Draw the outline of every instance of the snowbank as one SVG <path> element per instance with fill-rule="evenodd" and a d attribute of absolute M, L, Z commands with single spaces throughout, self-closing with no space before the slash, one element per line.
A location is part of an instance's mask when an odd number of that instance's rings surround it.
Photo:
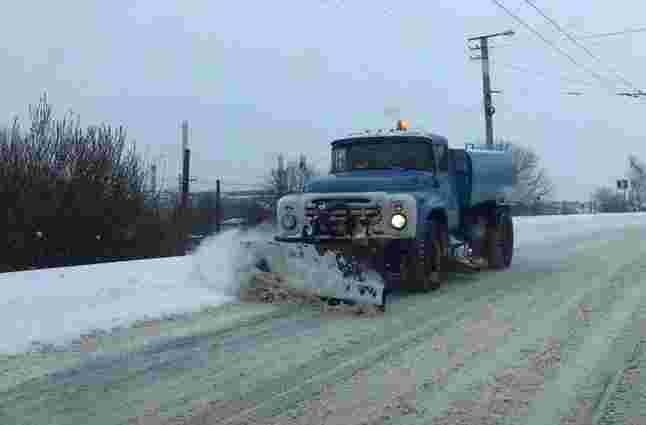
<path fill-rule="evenodd" d="M 631 225 L 646 225 L 646 213 L 627 213 L 625 214 L 592 214 L 518 217 L 514 217 L 515 231 L 515 248 L 548 244 L 567 239 L 579 237 L 602 231 L 616 230 Z"/>
<path fill-rule="evenodd" d="M 164 317 L 196 311 L 205 305 L 218 305 L 236 300 L 240 287 L 253 279 L 253 265 L 260 255 L 268 257 L 272 270 L 286 275 L 291 284 L 309 287 L 325 283 L 339 277 L 326 259 L 315 259 L 313 250 L 305 250 L 301 259 L 295 250 L 288 255 L 276 244 L 270 243 L 272 234 L 266 230 L 243 234 L 237 231 L 227 231 L 204 242 L 192 256 L 144 260 L 0 274 L 0 319 L 5 324 L 0 342 L 0 354 L 23 351 L 38 344 L 64 344 L 78 338 L 80 334 L 126 326 L 138 320 Z M 646 225 L 646 213 L 622 214 L 525 217 L 516 217 L 516 247 L 540 247 L 565 239 L 624 227 L 628 225 Z M 240 241 L 250 241 L 263 248 L 254 252 L 243 249 Z"/>
<path fill-rule="evenodd" d="M 139 320 L 171 317 L 196 311 L 202 307 L 218 305 L 236 300 L 236 271 L 246 259 L 239 248 L 238 233 L 232 230 L 210 239 L 192 256 L 130 261 L 0 274 L 0 318 L 6 325 L 0 343 L 0 353 L 14 353 L 32 349 L 64 345 L 78 339 L 80 335 L 126 327 Z"/>

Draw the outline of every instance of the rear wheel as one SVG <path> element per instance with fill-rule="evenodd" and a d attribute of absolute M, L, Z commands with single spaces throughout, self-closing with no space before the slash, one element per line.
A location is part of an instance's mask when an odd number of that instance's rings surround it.
<path fill-rule="evenodd" d="M 514 234 L 512 217 L 505 212 L 498 223 L 491 223 L 488 227 L 486 242 L 486 247 L 487 261 L 491 269 L 503 269 L 508 268 L 511 264 L 513 256 Z"/>

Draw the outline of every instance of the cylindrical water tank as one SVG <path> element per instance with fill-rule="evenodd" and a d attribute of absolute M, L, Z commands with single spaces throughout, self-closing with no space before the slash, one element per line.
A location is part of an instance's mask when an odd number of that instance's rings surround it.
<path fill-rule="evenodd" d="M 469 206 L 473 206 L 488 201 L 501 201 L 508 200 L 510 194 L 513 188 L 514 182 L 513 163 L 511 151 L 481 150 L 467 150 L 470 186 Z"/>

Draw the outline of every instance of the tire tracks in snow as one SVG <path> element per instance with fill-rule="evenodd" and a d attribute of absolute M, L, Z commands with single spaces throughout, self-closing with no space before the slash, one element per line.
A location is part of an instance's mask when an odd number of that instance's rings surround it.
<path fill-rule="evenodd" d="M 502 343 L 494 353 L 487 353 L 483 356 L 487 359 L 470 359 L 472 364 L 454 371 L 448 377 L 451 383 L 443 388 L 441 394 L 439 391 L 427 392 L 425 401 L 430 401 L 432 406 L 425 409 L 429 412 L 435 412 L 455 401 L 456 394 L 468 392 L 470 387 L 478 389 L 479 380 L 483 377 L 491 376 L 495 370 L 501 371 L 501 366 L 513 364 L 518 353 L 522 352 L 523 348 L 534 346 L 536 341 L 550 337 L 551 329 L 569 329 L 568 323 L 581 320 L 577 316 L 578 307 L 595 294 L 603 291 L 612 292 L 614 288 L 605 286 L 613 276 L 623 276 L 630 273 L 635 267 L 639 267 L 641 259 L 632 262 L 625 266 L 616 258 L 617 262 L 609 262 L 620 266 L 609 268 L 602 264 L 601 267 L 606 269 L 606 273 L 595 271 L 600 275 L 593 284 L 589 280 L 584 288 L 575 287 L 573 291 L 555 291 L 554 297 L 543 298 L 538 306 L 539 313 L 534 315 L 536 320 L 532 322 L 522 331 L 516 331 L 521 337 L 509 337 L 506 342 Z M 629 295 L 641 295 L 641 293 L 629 294 L 623 293 L 622 300 L 614 312 L 617 317 L 607 323 L 623 325 L 629 323 L 626 319 L 641 301 L 641 297 L 633 297 Z M 542 312 L 550 312 L 545 316 L 550 317 L 552 326 L 547 327 L 539 320 L 542 316 Z M 424 416 L 420 421 L 402 419 L 402 423 L 427 423 L 428 417 Z M 505 305 L 513 304 L 513 297 L 502 298 L 499 303 Z M 557 302 L 556 306 L 550 310 L 548 304 L 555 301 L 551 298 L 556 298 Z M 549 421 L 545 422 L 545 418 L 541 418 L 537 423 L 559 423 Z M 610 329 L 602 329 L 605 335 L 612 333 Z M 562 339 L 567 342 L 568 330 Z M 573 380 L 575 383 L 580 376 L 575 376 Z M 570 299 L 564 304 L 563 299 Z M 638 291 L 639 287 L 631 289 Z M 474 364 L 477 360 L 481 363 Z"/>
<path fill-rule="evenodd" d="M 485 301 L 495 304 L 512 304 L 524 300 L 527 305 L 527 295 L 542 296 L 543 301 L 548 300 L 558 304 L 573 291 L 563 291 L 554 279 L 554 273 L 550 273 L 546 276 L 538 278 L 534 285 L 528 288 L 526 281 L 514 286 L 519 290 L 510 292 L 511 287 L 502 288 L 494 293 L 483 291 L 480 298 L 473 298 L 451 314 L 440 316 L 424 323 L 418 315 L 414 315 L 412 321 L 406 321 L 419 324 L 395 339 L 387 339 L 379 345 L 363 352 L 344 353 L 344 361 L 331 368 L 322 365 L 316 373 L 291 379 L 284 375 L 277 378 L 275 382 L 258 383 L 260 388 L 275 387 L 277 382 L 291 381 L 291 384 L 277 395 L 266 398 L 259 398 L 261 392 L 247 394 L 249 399 L 256 400 L 257 404 L 242 410 L 226 418 L 221 418 L 221 423 L 235 424 L 250 420 L 261 421 L 263 417 L 276 415 L 316 394 L 323 384 L 346 379 L 351 375 L 351 371 L 373 365 L 380 360 L 410 349 L 416 345 L 423 344 L 426 338 L 437 332 L 451 327 L 458 318 L 466 316 Z M 605 268 L 598 261 L 600 252 L 607 252 L 607 242 L 592 242 L 593 248 L 588 245 L 585 253 L 576 255 L 571 261 L 565 261 L 570 267 L 560 271 L 559 275 L 576 275 L 577 271 L 571 268 L 576 265 L 581 266 L 582 262 L 594 269 L 594 274 L 604 274 L 598 267 Z M 557 317 L 561 319 L 568 316 L 588 293 L 603 286 L 605 279 L 599 278 L 595 287 L 582 290 L 575 288 L 573 301 L 559 307 Z M 472 382 L 462 376 L 462 383 L 459 376 L 452 376 L 453 386 L 446 389 L 442 394 L 451 394 Z M 523 340 L 523 346 L 534 344 L 542 328 L 538 327 L 530 329 L 529 337 Z M 489 363 L 489 369 L 493 371 L 500 362 L 495 356 Z M 478 283 L 485 285 L 483 281 L 490 281 L 503 274 L 490 274 Z M 545 291 L 555 285 L 557 290 L 545 297 Z M 433 301 L 446 304 L 446 300 L 441 295 Z M 455 307 L 465 300 L 458 300 L 450 306 Z M 316 363 L 316 359 L 309 359 L 308 364 Z M 606 268 L 606 275 L 613 273 Z M 364 344 L 359 343 L 360 347 L 365 348 Z M 446 398 L 444 406 L 450 401 Z M 433 304 L 427 300 L 425 304 Z M 391 308 L 390 314 L 395 314 Z"/>
<path fill-rule="evenodd" d="M 404 348 L 411 344 L 404 346 L 405 341 L 413 344 L 422 342 L 424 337 L 429 336 L 448 327 L 459 319 L 478 309 L 482 302 L 482 298 L 470 296 L 471 300 L 465 304 L 462 300 L 454 301 L 447 310 L 454 312 L 447 317 L 441 316 L 428 324 L 428 313 L 418 314 L 408 318 L 405 324 L 397 329 L 389 329 L 386 333 L 390 335 L 396 335 L 407 329 L 413 329 L 404 334 L 404 336 L 384 343 L 379 348 L 387 355 L 392 355 L 394 351 L 399 351 L 394 347 Z M 345 351 L 340 353 L 339 359 L 358 358 L 355 368 L 360 368 L 362 364 L 370 364 L 375 360 L 366 358 L 365 351 L 371 352 L 370 347 L 374 347 L 375 342 L 369 337 L 370 341 L 355 341 L 355 349 L 350 352 Z M 493 297 L 509 297 L 510 288 L 506 287 L 492 294 L 489 288 L 483 287 L 482 297 L 487 295 L 489 300 Z M 334 358 L 326 365 L 320 367 L 321 373 L 327 370 L 329 366 L 338 363 Z M 445 299 L 437 298 L 431 302 L 447 307 Z M 520 302 L 526 295 L 522 291 L 514 295 Z M 534 291 L 540 292 L 546 288 L 537 285 L 532 287 Z M 294 374 L 295 382 L 303 378 L 303 373 Z M 276 381 L 284 383 L 286 376 L 280 376 Z M 252 394 L 244 394 L 245 398 L 256 399 Z M 260 387 L 274 387 L 269 382 Z M 253 376 L 255 371 L 251 370 L 246 375 Z M 418 300 L 419 304 L 425 301 L 428 305 L 429 300 Z M 599 244 L 601 249 L 605 249 L 605 244 Z M 441 319 L 439 325 L 434 322 Z M 307 363 L 315 363 L 315 359 Z M 495 278 L 494 274 L 488 277 Z M 426 324 L 420 327 L 419 323 Z M 255 406 L 252 410 L 260 408 Z M 391 309 L 392 314 L 397 314 Z M 295 392 L 299 387 L 294 387 Z M 597 256 L 593 256 L 595 261 Z M 457 309 L 452 308 L 462 306 Z"/>
<path fill-rule="evenodd" d="M 533 346 L 532 340 L 554 338 L 563 343 L 559 357 L 559 367 L 551 371 L 546 377 L 546 398 L 533 398 L 532 409 L 525 418 L 517 418 L 517 423 L 529 423 L 533 424 L 558 423 L 563 410 L 574 404 L 572 398 L 566 395 L 582 391 L 598 396 L 599 387 L 585 380 L 589 377 L 603 377 L 609 370 L 614 371 L 625 362 L 625 354 L 633 351 L 635 339 L 635 314 L 643 303 L 639 275 L 643 276 L 644 260 L 639 258 L 609 273 L 610 280 L 625 279 L 634 273 L 633 280 L 621 288 L 616 301 L 595 305 L 596 315 L 610 308 L 608 320 L 596 319 L 598 326 L 589 328 L 577 315 L 578 308 L 599 293 L 602 302 L 615 289 L 614 285 L 603 285 L 608 280 L 602 277 L 594 282 L 586 281 L 584 289 L 576 290 L 577 294 L 569 297 L 562 293 L 565 302 L 551 310 L 542 305 L 540 310 L 546 314 L 541 323 L 539 315 L 532 314 L 527 321 L 529 325 L 500 345 L 495 352 L 480 358 L 478 364 L 460 370 L 448 378 L 452 382 L 434 397 L 427 397 L 424 401 L 429 411 L 433 412 L 453 402 L 457 393 L 460 400 L 476 400 L 475 396 L 481 384 L 491 380 L 491 376 L 514 367 L 520 370 L 530 370 L 526 360 L 518 359 L 518 354 Z M 631 337 L 625 338 L 620 348 L 623 356 L 609 352 L 608 345 L 603 346 L 606 339 L 618 340 L 625 330 Z M 577 361 L 577 356 L 590 353 L 599 354 L 586 357 L 583 363 Z M 401 423 L 425 423 L 421 421 L 404 421 Z M 583 331 L 577 339 L 577 329 Z M 605 353 L 597 347 L 607 348 Z M 559 391 L 565 383 L 567 389 Z M 482 407 L 474 403 L 473 408 Z M 485 420 L 486 416 L 478 418 Z"/>
<path fill-rule="evenodd" d="M 513 334 L 502 333 L 490 340 L 507 350 L 540 350 L 543 338 L 551 333 L 539 325 L 542 315 L 555 317 L 555 326 L 577 322 L 582 328 L 588 319 L 593 324 L 598 310 L 579 309 L 580 304 L 596 304 L 594 296 L 625 263 L 638 255 L 642 233 L 627 234 L 625 242 L 587 240 L 565 250 L 573 255 L 553 265 L 540 258 L 529 272 L 521 266 L 532 259 L 523 258 L 508 271 L 480 273 L 468 282 L 454 275 L 448 284 L 435 293 L 398 297 L 384 316 L 369 319 L 331 318 L 310 309 L 281 310 L 274 314 L 233 326 L 222 332 L 200 334 L 207 347 L 208 361 L 202 368 L 188 371 L 155 369 L 160 376 L 149 392 L 138 370 L 128 370 L 127 364 L 117 362 L 106 372 L 118 378 L 118 384 L 110 386 L 108 395 L 118 399 L 114 403 L 105 399 L 97 412 L 72 397 L 81 397 L 86 401 L 107 396 L 103 388 L 73 384 L 63 389 L 40 378 L 13 389 L 11 417 L 19 418 L 16 412 L 34 415 L 33 423 L 43 423 L 51 415 L 50 423 L 71 423 L 71 418 L 91 414 L 117 417 L 125 411 L 148 397 L 155 397 L 162 412 L 185 411 L 190 401 L 196 399 L 219 400 L 211 405 L 211 413 L 219 415 L 218 421 L 203 420 L 197 415 L 186 420 L 170 419 L 167 423 L 272 423 L 273 418 L 300 408 L 304 402 L 316 399 L 324 386 L 341 386 L 354 377 L 362 382 L 371 375 L 383 380 L 376 372 L 382 368 L 390 368 L 395 361 L 409 362 L 405 366 L 415 371 L 417 412 L 428 424 L 432 415 L 438 415 L 457 397 L 468 396 L 475 385 L 510 363 L 485 347 L 465 344 L 464 324 L 479 313 L 484 305 L 490 304 L 516 329 Z M 437 335 L 451 336 L 444 345 L 454 353 L 464 352 L 464 357 L 449 364 L 446 385 L 425 385 L 433 379 L 432 367 L 442 365 L 411 358 L 416 355 L 429 356 L 438 341 Z M 452 384 L 455 391 L 444 405 L 437 401 Z M 527 358 L 517 354 L 510 361 L 526 368 Z M 516 343 L 523 330 L 535 333 L 522 344 Z M 415 417 L 407 415 L 397 418 L 397 423 L 414 422 Z M 563 302 L 578 296 L 578 300 L 561 311 Z M 489 321 L 473 327 L 475 333 L 485 330 Z M 487 367 L 477 368 L 478 361 L 489 362 Z M 319 321 L 319 326 L 309 326 L 310 320 Z M 598 260 L 607 257 L 610 267 Z M 577 321 L 577 311 L 581 312 L 583 320 Z M 455 336 L 464 343 L 455 344 Z M 283 329 L 278 338 L 274 332 Z M 530 318 L 539 323 L 527 323 Z"/>

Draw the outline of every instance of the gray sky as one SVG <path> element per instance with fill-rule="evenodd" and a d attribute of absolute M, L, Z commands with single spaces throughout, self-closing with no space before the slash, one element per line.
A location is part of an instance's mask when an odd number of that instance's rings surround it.
<path fill-rule="evenodd" d="M 535 148 L 558 188 L 557 198 L 585 200 L 597 185 L 610 185 L 625 172 L 629 152 L 646 159 L 643 119 L 646 101 L 612 95 L 594 76 L 568 62 L 488 0 L 451 1 L 385 0 L 199 1 L 86 1 L 48 2 L 25 0 L 4 5 L 1 29 L 0 66 L 2 70 L 0 117 L 7 124 L 15 114 L 25 118 L 28 104 L 36 102 L 45 89 L 59 116 L 71 109 L 80 114 L 82 126 L 104 122 L 127 127 L 129 135 L 153 157 L 165 154 L 169 186 L 176 185 L 180 150 L 180 121 L 189 120 L 193 156 L 192 175 L 200 180 L 193 189 L 213 188 L 215 179 L 223 178 L 223 190 L 240 189 L 232 183 L 256 183 L 280 151 L 295 159 L 302 152 L 324 169 L 329 166 L 329 140 L 358 129 L 391 127 L 397 117 L 384 111 L 397 110 L 415 126 L 448 136 L 451 145 L 457 147 L 483 137 L 480 62 L 468 60 L 465 37 L 514 29 L 517 35 L 494 41 L 502 47 L 492 49 L 493 88 L 505 91 L 495 97 L 494 135 Z M 646 33 L 587 41 L 587 45 L 605 64 L 593 61 L 521 0 L 499 0 L 584 65 L 613 81 L 619 90 L 626 89 L 608 69 L 615 69 L 638 87 L 646 90 L 645 58 Z M 646 7 L 642 1 L 602 2 L 533 1 L 574 35 L 614 31 L 643 26 Z M 563 96 L 565 90 L 585 90 L 585 96 Z M 509 65 L 527 68 L 529 72 L 510 70 Z"/>

